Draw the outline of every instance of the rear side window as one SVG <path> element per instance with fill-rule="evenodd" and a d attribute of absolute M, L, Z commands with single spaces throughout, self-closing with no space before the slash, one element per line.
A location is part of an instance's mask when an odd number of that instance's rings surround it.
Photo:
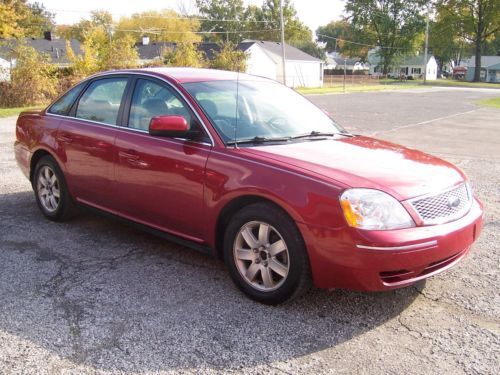
<path fill-rule="evenodd" d="M 100 122 L 115 125 L 117 124 L 118 114 L 128 80 L 127 78 L 109 78 L 95 81 L 90 84 L 80 99 L 76 111 L 76 117 L 88 120 Z"/>
<path fill-rule="evenodd" d="M 81 83 L 70 90 L 58 100 L 49 108 L 48 112 L 53 114 L 64 115 L 68 115 L 69 112 L 74 102 L 84 87 L 86 83 Z"/>

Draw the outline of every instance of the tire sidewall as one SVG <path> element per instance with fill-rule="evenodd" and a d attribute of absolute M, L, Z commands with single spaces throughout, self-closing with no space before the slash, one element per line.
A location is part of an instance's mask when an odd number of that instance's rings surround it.
<path fill-rule="evenodd" d="M 242 209 L 230 221 L 226 229 L 224 240 L 224 259 L 230 274 L 237 287 L 251 298 L 262 303 L 273 305 L 281 303 L 291 298 L 297 290 L 307 272 L 308 262 L 307 256 L 304 244 L 300 233 L 291 219 L 283 212 L 279 209 L 269 204 L 255 204 Z M 255 220 L 267 223 L 274 227 L 280 234 L 285 242 L 288 249 L 290 266 L 288 275 L 285 281 L 280 287 L 273 291 L 265 292 L 254 288 L 245 281 L 239 271 L 235 262 L 233 251 L 233 247 L 235 239 L 240 229 L 247 223 Z"/>
<path fill-rule="evenodd" d="M 69 203 L 69 198 L 63 174 L 55 160 L 50 156 L 44 156 L 37 162 L 33 176 L 32 186 L 34 191 L 37 204 L 43 215 L 50 220 L 56 221 L 61 219 L 64 215 L 68 208 Z M 60 193 L 60 198 L 58 208 L 53 212 L 48 212 L 43 205 L 40 200 L 38 193 L 38 179 L 41 169 L 45 166 L 50 167 L 57 177 Z"/>

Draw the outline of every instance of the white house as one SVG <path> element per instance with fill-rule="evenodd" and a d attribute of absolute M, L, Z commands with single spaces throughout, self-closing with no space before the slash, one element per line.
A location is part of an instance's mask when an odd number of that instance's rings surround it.
<path fill-rule="evenodd" d="M 349 58 L 342 56 L 335 52 L 327 54 L 326 62 L 324 65 L 324 70 L 344 70 L 344 66 L 347 71 L 360 71 L 369 70 L 369 64 L 362 61 L 361 58 Z"/>
<path fill-rule="evenodd" d="M 282 81 L 282 50 L 281 43 L 265 41 L 246 40 L 238 44 L 237 48 L 246 53 L 248 57 L 246 73 L 260 76 L 280 81 Z M 323 84 L 323 61 L 312 56 L 296 48 L 286 44 L 285 47 L 285 58 L 286 82 L 289 87 L 321 87 Z M 159 42 L 150 43 L 149 38 L 143 38 L 143 42 L 136 45 L 139 56 L 139 62 L 146 65 L 161 60 L 164 52 L 169 49 L 176 49 L 175 43 Z M 214 43 L 200 43 L 197 48 L 203 52 L 208 60 L 212 59 L 215 53 L 220 51 L 221 45 Z"/>
<path fill-rule="evenodd" d="M 10 81 L 10 76 L 11 64 L 9 60 L 7 59 L 5 59 L 0 56 L 0 82 Z"/>
<path fill-rule="evenodd" d="M 16 39 L 0 39 L 0 81 L 10 81 L 10 70 L 15 67 L 15 59 L 12 58 L 12 53 L 15 48 L 21 44 L 31 47 L 39 53 L 41 53 L 49 57 L 50 61 L 58 68 L 65 68 L 70 66 L 70 62 L 67 53 L 67 47 L 68 41 L 71 48 L 76 55 L 82 55 L 81 43 L 75 39 L 67 40 L 57 38 L 53 32 L 44 32 L 44 38 L 25 38 L 20 40 Z"/>
<path fill-rule="evenodd" d="M 238 48 L 247 54 L 247 66 L 246 73 L 260 76 L 276 80 L 281 82 L 283 77 L 282 70 L 282 52 L 281 43 L 265 41 L 246 40 L 238 44 Z M 286 84 L 291 87 L 321 87 L 323 84 L 323 61 L 316 58 L 296 48 L 286 44 L 285 47 L 285 62 Z M 202 43 L 198 46 L 205 54 L 209 60 L 220 50 L 220 46 L 215 43 Z"/>
<path fill-rule="evenodd" d="M 500 56 L 481 56 L 481 68 L 480 77 L 481 81 L 497 83 L 500 83 Z M 472 81 L 474 77 L 475 67 L 475 56 L 472 56 L 468 61 L 466 77 L 466 81 Z"/>
<path fill-rule="evenodd" d="M 402 73 L 406 77 L 415 79 L 423 77 L 425 70 L 427 70 L 426 80 L 437 80 L 437 75 L 438 67 L 436 59 L 431 55 L 426 56 L 428 61 L 424 62 L 424 55 L 417 55 L 415 56 L 405 56 L 395 59 L 396 63 L 389 70 L 388 75 L 394 77 L 399 77 Z M 376 48 L 368 51 L 368 60 L 370 64 L 370 74 L 373 75 L 381 74 L 383 68 L 381 63 L 381 59 L 378 53 L 378 49 Z"/>
<path fill-rule="evenodd" d="M 323 61 L 285 43 L 285 62 L 286 84 L 291 87 L 321 87 L 323 84 Z M 259 41 L 247 40 L 241 43 L 245 51 L 249 56 L 247 62 L 247 73 L 262 76 L 280 81 L 283 79 L 282 68 L 282 48 L 281 43 L 266 41 Z"/>

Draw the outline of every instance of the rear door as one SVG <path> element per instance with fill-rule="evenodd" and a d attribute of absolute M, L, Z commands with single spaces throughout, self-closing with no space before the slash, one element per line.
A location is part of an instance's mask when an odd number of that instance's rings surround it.
<path fill-rule="evenodd" d="M 120 213 L 134 220 L 154 227 L 198 242 L 202 242 L 204 224 L 203 215 L 203 200 L 206 162 L 212 147 L 211 141 L 190 107 L 173 87 L 162 81 L 145 77 L 136 79 L 130 100 L 131 104 L 124 115 L 124 124 L 116 138 L 117 159 L 115 173 L 117 185 L 116 194 L 120 201 L 118 205 Z M 193 131 L 199 130 L 200 137 L 196 140 L 150 136 L 148 132 L 149 123 L 152 117 L 161 115 L 183 115 Z"/>
<path fill-rule="evenodd" d="M 68 117 L 64 117 L 60 125 L 57 138 L 65 156 L 66 179 L 73 196 L 79 201 L 100 208 L 110 209 L 115 205 L 114 182 L 114 168 L 115 154 L 114 143 L 118 126 L 123 112 L 124 98 L 130 79 L 125 76 L 107 76 L 109 77 L 95 79 L 89 83 L 72 108 Z"/>

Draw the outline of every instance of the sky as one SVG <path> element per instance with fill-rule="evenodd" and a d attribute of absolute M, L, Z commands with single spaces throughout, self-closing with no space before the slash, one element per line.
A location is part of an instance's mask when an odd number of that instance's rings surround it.
<path fill-rule="evenodd" d="M 78 22 L 82 18 L 87 18 L 90 11 L 98 9 L 111 11 L 116 21 L 120 16 L 150 10 L 156 10 L 168 8 L 176 10 L 184 9 L 191 13 L 195 11 L 195 0 L 143 0 L 137 1 L 113 0 L 87 0 L 75 2 L 64 0 L 37 0 L 41 3 L 50 11 L 56 14 L 55 20 L 57 24 L 70 24 Z M 320 26 L 326 24 L 332 20 L 336 20 L 341 17 L 344 4 L 343 0 L 293 0 L 293 3 L 301 20 L 314 31 Z M 247 4 L 261 5 L 263 0 L 243 0 Z"/>

